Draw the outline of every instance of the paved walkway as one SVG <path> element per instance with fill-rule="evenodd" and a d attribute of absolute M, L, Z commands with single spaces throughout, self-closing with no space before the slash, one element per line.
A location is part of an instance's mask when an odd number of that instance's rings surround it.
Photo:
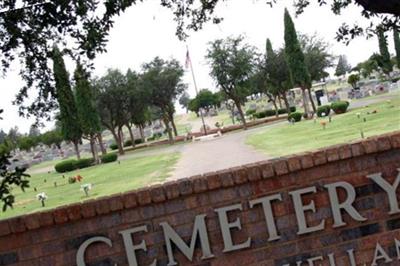
<path fill-rule="evenodd" d="M 182 146 L 181 154 L 181 158 L 178 162 L 172 175 L 168 180 L 174 180 L 195 175 L 216 171 L 258 161 L 269 159 L 269 157 L 263 153 L 256 150 L 245 144 L 245 140 L 248 135 L 264 130 L 268 127 L 270 127 L 283 122 L 279 121 L 265 126 L 229 133 L 217 138 L 210 140 L 201 141 Z"/>

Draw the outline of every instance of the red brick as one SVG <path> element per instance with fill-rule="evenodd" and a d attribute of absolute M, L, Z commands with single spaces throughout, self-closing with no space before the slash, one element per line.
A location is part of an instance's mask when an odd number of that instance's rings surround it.
<path fill-rule="evenodd" d="M 292 156 L 294 157 L 289 157 L 287 160 L 288 167 L 290 172 L 292 172 L 296 171 L 301 170 L 302 166 L 301 168 L 301 163 L 300 159 L 296 156 Z"/>
<path fill-rule="evenodd" d="M 383 151 L 390 150 L 391 148 L 390 138 L 386 136 L 384 137 L 380 137 L 377 139 L 378 151 Z"/>
<path fill-rule="evenodd" d="M 87 218 L 96 216 L 96 201 L 92 200 L 84 202 L 81 206 L 81 213 L 82 217 Z"/>
<path fill-rule="evenodd" d="M 56 224 L 62 224 L 67 222 L 68 220 L 68 215 L 66 207 L 60 207 L 62 208 L 58 208 L 53 211 L 54 219 L 54 220 Z"/>
<path fill-rule="evenodd" d="M 192 183 L 191 179 L 182 179 L 178 181 L 178 184 L 180 195 L 189 195 L 193 193 L 193 190 Z"/>
<path fill-rule="evenodd" d="M 108 201 L 109 206 L 110 210 L 111 211 L 115 211 L 122 210 L 124 206 L 123 201 L 123 199 L 121 195 L 115 195 L 117 196 L 112 196 Z"/>
<path fill-rule="evenodd" d="M 96 211 L 97 214 L 100 215 L 106 214 L 110 212 L 110 209 L 108 197 L 107 198 L 103 198 L 96 201 L 95 207 Z"/>
<path fill-rule="evenodd" d="M 400 133 L 396 133 L 392 135 L 391 134 L 390 139 L 391 143 L 393 148 L 400 148 Z"/>
<path fill-rule="evenodd" d="M 265 178 L 269 178 L 275 176 L 275 174 L 272 163 L 269 161 L 264 161 L 266 162 L 262 162 L 258 163 L 261 170 L 262 177 Z"/>
<path fill-rule="evenodd" d="M 222 185 L 221 181 L 218 175 L 219 174 L 213 173 L 208 173 L 210 174 L 206 174 L 205 177 L 207 179 L 207 183 L 209 190 L 212 190 L 220 188 Z"/>
<path fill-rule="evenodd" d="M 192 178 L 193 183 L 193 187 L 194 193 L 199 193 L 204 192 L 208 190 L 207 184 L 207 180 L 201 176 L 200 175 Z"/>
<path fill-rule="evenodd" d="M 137 196 L 137 200 L 139 204 L 139 205 L 143 205 L 150 204 L 151 202 L 151 196 L 149 190 L 146 188 L 142 188 L 144 189 L 141 189 L 136 192 Z"/>
<path fill-rule="evenodd" d="M 313 158 L 313 162 L 315 166 L 321 165 L 326 163 L 327 161 L 325 150 L 322 150 L 314 152 L 312 156 Z"/>
<path fill-rule="evenodd" d="M 37 213 L 33 213 L 35 214 L 28 215 L 23 217 L 25 225 L 28 230 L 31 230 L 36 229 L 40 227 L 40 219 L 39 221 L 40 215 Z"/>
<path fill-rule="evenodd" d="M 7 221 L 8 220 L 2 220 L 4 221 L 0 221 L 0 236 L 4 236 L 10 234 L 11 232 L 9 225 Z"/>
<path fill-rule="evenodd" d="M 164 192 L 163 187 L 159 185 L 158 185 L 150 188 L 150 193 L 152 202 L 153 202 L 157 203 L 162 202 L 166 200 L 166 196 Z"/>
<path fill-rule="evenodd" d="M 164 188 L 166 195 L 168 199 L 173 199 L 178 198 L 180 194 L 179 189 L 178 183 L 175 181 L 173 182 L 171 182 L 164 184 Z"/>
<path fill-rule="evenodd" d="M 262 175 L 261 170 L 258 165 L 259 164 L 249 164 L 245 166 L 246 171 L 248 176 L 249 181 L 255 181 L 260 180 L 262 179 Z"/>
<path fill-rule="evenodd" d="M 69 220 L 73 221 L 81 219 L 81 209 L 80 204 L 73 204 L 75 205 L 71 205 L 67 208 L 68 218 Z"/>
<path fill-rule="evenodd" d="M 341 145 L 339 148 L 339 155 L 340 159 L 347 159 L 352 157 L 351 146 L 349 145 Z"/>
<path fill-rule="evenodd" d="M 26 231 L 26 229 L 24 221 L 24 217 L 22 216 L 20 217 L 13 218 L 8 220 L 9 226 L 11 230 L 12 233 L 20 233 Z"/>
<path fill-rule="evenodd" d="M 314 165 L 313 159 L 311 153 L 306 153 L 299 155 L 302 168 L 305 169 L 313 167 Z"/>
<path fill-rule="evenodd" d="M 123 199 L 123 204 L 126 209 L 133 208 L 137 206 L 138 204 L 137 205 L 136 193 L 132 192 L 121 195 Z"/>
<path fill-rule="evenodd" d="M 334 146 L 336 147 L 331 147 L 326 150 L 326 157 L 328 162 L 331 162 L 336 161 L 340 159 L 339 151 L 338 147 Z"/>
<path fill-rule="evenodd" d="M 273 163 L 274 170 L 277 176 L 282 175 L 289 173 L 289 172 L 286 160 L 282 159 L 275 161 Z"/>
<path fill-rule="evenodd" d="M 235 184 L 242 184 L 248 182 L 248 178 L 247 173 L 244 167 L 236 167 L 231 169 L 232 175 L 233 180 Z"/>
<path fill-rule="evenodd" d="M 217 173 L 221 181 L 222 185 L 222 187 L 230 187 L 234 185 L 233 175 L 230 169 L 227 170 L 219 171 Z"/>
<path fill-rule="evenodd" d="M 375 140 L 376 139 L 370 139 L 366 140 L 361 142 L 361 143 L 364 149 L 365 153 L 370 154 L 370 153 L 374 153 L 378 151 L 378 146 Z"/>
<path fill-rule="evenodd" d="M 361 142 L 351 143 L 352 156 L 355 157 L 363 155 L 365 153 L 364 151 L 363 144 L 362 146 Z"/>
<path fill-rule="evenodd" d="M 47 211 L 45 212 L 40 212 L 39 220 L 40 224 L 41 227 L 45 226 L 49 226 L 54 224 L 54 217 L 52 212 L 51 211 Z"/>

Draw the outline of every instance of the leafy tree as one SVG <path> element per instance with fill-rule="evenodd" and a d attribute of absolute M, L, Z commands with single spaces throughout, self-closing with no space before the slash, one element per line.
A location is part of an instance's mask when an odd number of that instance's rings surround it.
<path fill-rule="evenodd" d="M 17 126 L 13 126 L 15 127 L 10 128 L 7 136 L 6 139 L 7 144 L 6 144 L 10 150 L 14 151 L 17 148 L 18 144 L 18 139 L 22 136 L 20 132 L 19 133 L 19 129 Z"/>
<path fill-rule="evenodd" d="M 60 151 L 61 147 L 61 144 L 63 140 L 63 137 L 61 131 L 56 129 L 54 130 L 48 131 L 41 135 L 40 137 L 40 141 L 44 144 L 48 146 L 50 149 L 54 144 Z"/>
<path fill-rule="evenodd" d="M 195 99 L 191 99 L 189 103 L 188 108 L 189 110 L 196 113 L 197 117 L 199 117 L 199 112 L 200 108 L 199 103 L 197 98 L 193 98 Z"/>
<path fill-rule="evenodd" d="M 340 55 L 339 58 L 336 68 L 335 73 L 336 76 L 340 77 L 346 75 L 346 73 L 350 71 L 351 70 L 351 66 L 350 65 L 347 61 L 347 57 L 344 55 Z"/>
<path fill-rule="evenodd" d="M 0 131 L 0 143 L 3 143 L 5 140 L 7 136 L 7 133 L 4 132 L 2 128 Z"/>
<path fill-rule="evenodd" d="M 357 71 L 365 78 L 369 78 L 372 73 L 379 70 L 379 62 L 378 62 L 380 57 L 378 54 L 374 54 L 367 60 L 358 64 L 353 70 Z"/>
<path fill-rule="evenodd" d="M 124 154 L 123 145 L 124 137 L 123 139 L 122 129 L 126 123 L 126 121 L 130 119 L 130 115 L 127 111 L 129 106 L 130 96 L 126 86 L 126 76 L 117 69 L 109 69 L 106 74 L 95 82 L 97 104 L 97 108 L 100 116 L 100 120 L 103 126 L 111 132 L 117 145 L 120 155 Z"/>
<path fill-rule="evenodd" d="M 55 46 L 52 53 L 53 64 L 53 68 L 55 84 L 57 95 L 57 99 L 59 106 L 60 112 L 58 118 L 61 124 L 61 131 L 65 140 L 72 142 L 75 148 L 76 154 L 78 159 L 80 159 L 79 144 L 81 140 L 82 134 L 79 118 L 74 96 L 71 87 L 68 73 L 66 69 L 62 54 L 59 49 Z"/>
<path fill-rule="evenodd" d="M 294 24 L 290 15 L 286 8 L 285 10 L 284 17 L 285 32 L 284 36 L 285 42 L 285 52 L 287 64 L 289 69 L 290 77 L 292 84 L 301 88 L 302 92 L 304 108 L 306 114 L 310 114 L 309 105 L 306 93 L 307 90 L 310 90 L 311 86 L 311 78 L 305 62 L 305 58 L 298 39 Z M 316 112 L 314 103 L 313 106 L 314 112 Z M 311 96 L 309 100 L 312 100 Z"/>
<path fill-rule="evenodd" d="M 390 76 L 390 74 L 393 70 L 393 66 L 392 64 L 387 42 L 386 37 L 383 30 L 380 28 L 377 29 L 377 34 L 379 43 L 380 57 L 380 66 L 382 70 L 386 75 Z"/>
<path fill-rule="evenodd" d="M 198 104 L 199 108 L 202 108 L 207 110 L 207 112 L 210 108 L 211 107 L 216 105 L 217 103 L 216 95 L 209 90 L 207 89 L 201 89 L 196 97 Z"/>
<path fill-rule="evenodd" d="M 179 99 L 179 103 L 184 109 L 185 107 L 186 113 L 187 113 L 189 109 L 188 110 L 190 99 L 191 101 L 189 94 L 185 91 L 181 96 Z"/>
<path fill-rule="evenodd" d="M 75 85 L 75 94 L 77 111 L 79 122 L 82 132 L 83 137 L 89 140 L 93 158 L 95 162 L 99 162 L 99 160 L 96 142 L 96 137 L 101 131 L 99 114 L 98 114 L 95 101 L 94 100 L 94 96 L 93 90 L 94 90 L 89 81 L 89 75 L 84 69 L 82 65 L 78 62 L 74 75 Z"/>
<path fill-rule="evenodd" d="M 18 147 L 22 150 L 29 151 L 36 146 L 37 146 L 38 142 L 39 142 L 39 138 L 34 136 L 31 136 L 27 135 L 29 136 L 24 136 L 19 138 L 18 141 Z"/>
<path fill-rule="evenodd" d="M 233 101 L 239 113 L 244 129 L 246 129 L 247 125 L 242 107 L 244 103 L 245 99 L 248 94 L 248 86 L 254 70 L 255 53 L 255 49 L 247 44 L 243 43 L 243 37 L 241 36 L 235 38 L 228 38 L 224 40 L 220 39 L 211 42 L 206 56 L 211 66 L 211 75 L 216 81 L 221 91 L 225 94 L 227 98 Z"/>
<path fill-rule="evenodd" d="M 393 30 L 394 40 L 394 44 L 396 52 L 396 63 L 398 68 L 400 69 L 400 38 L 399 33 L 397 28 L 395 27 Z"/>
<path fill-rule="evenodd" d="M 353 88 L 354 90 L 357 86 L 357 84 L 360 80 L 360 76 L 357 74 L 353 74 L 348 77 L 348 81 L 347 81 Z"/>
<path fill-rule="evenodd" d="M 178 135 L 176 127 L 174 122 L 173 115 L 175 111 L 174 107 L 174 103 L 177 98 L 185 89 L 186 85 L 182 83 L 182 78 L 184 74 L 184 71 L 179 62 L 174 59 L 167 61 L 157 57 L 150 62 L 143 65 L 143 72 L 141 80 L 142 86 L 149 91 L 150 99 L 151 104 L 159 108 L 162 114 L 162 119 L 166 127 L 170 142 L 173 142 L 173 138 L 170 126 L 168 125 L 171 123 L 176 137 Z"/>
<path fill-rule="evenodd" d="M 37 125 L 33 124 L 35 125 L 31 125 L 29 132 L 29 134 L 28 135 L 32 137 L 35 137 L 40 136 L 40 131 Z"/>

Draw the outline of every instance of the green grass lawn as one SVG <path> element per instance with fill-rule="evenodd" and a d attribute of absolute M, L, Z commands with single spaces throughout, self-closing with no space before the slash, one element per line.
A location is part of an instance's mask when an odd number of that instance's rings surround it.
<path fill-rule="evenodd" d="M 313 120 L 302 121 L 293 125 L 287 124 L 282 124 L 259 133 L 252 135 L 247 138 L 246 143 L 271 156 L 281 156 L 315 149 L 331 145 L 348 142 L 354 140 L 361 139 L 361 129 L 364 133 L 364 137 L 368 137 L 393 131 L 400 130 L 400 97 L 397 97 L 389 103 L 385 101 L 361 108 L 352 110 L 347 113 L 333 116 L 331 124 L 328 122 L 328 118 L 319 118 L 315 124 Z M 327 121 L 326 129 L 324 130 L 320 122 Z M 357 118 L 357 113 L 361 113 L 361 118 Z M 375 114 L 370 113 L 374 110 L 378 112 Z M 362 120 L 366 117 L 366 123 Z"/>
<path fill-rule="evenodd" d="M 66 173 L 64 178 L 58 173 L 33 174 L 30 178 L 30 187 L 24 192 L 16 188 L 13 192 L 16 198 L 14 209 L 9 209 L 5 212 L 0 212 L 0 220 L 9 217 L 53 208 L 64 205 L 104 196 L 136 189 L 151 184 L 163 181 L 168 177 L 179 157 L 179 153 L 172 153 L 153 156 L 147 156 L 123 160 L 122 159 L 120 165 L 116 162 L 92 167 L 72 172 Z M 45 192 L 48 197 L 45 208 L 41 207 L 41 203 L 36 199 L 36 195 L 41 192 Z M 80 186 L 87 183 L 91 183 L 93 187 L 88 198 L 80 189 Z M 80 183 L 68 184 L 68 177 L 78 175 L 82 175 L 83 179 Z M 56 181 L 57 187 L 53 186 Z M 33 191 L 36 186 L 37 192 Z"/>

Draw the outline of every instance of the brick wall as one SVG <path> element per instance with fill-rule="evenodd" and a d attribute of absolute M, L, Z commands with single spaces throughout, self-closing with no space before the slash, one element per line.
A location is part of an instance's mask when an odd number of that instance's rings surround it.
<path fill-rule="evenodd" d="M 81 244 L 86 240 L 96 236 L 106 237 L 112 241 L 112 248 L 103 243 L 95 243 L 89 246 L 85 253 L 86 265 L 128 265 L 124 243 L 119 231 L 146 225 L 149 232 L 135 233 L 133 243 L 138 244 L 144 239 L 148 251 L 136 251 L 139 265 L 149 265 L 157 258 L 157 265 L 167 265 L 168 257 L 161 222 L 167 222 L 185 242 L 190 243 L 195 216 L 205 214 L 206 225 L 213 258 L 203 260 L 199 241 L 197 241 L 193 261 L 189 261 L 177 247 L 172 249 L 176 261 L 181 265 L 295 265 L 299 261 L 321 256 L 320 260 L 316 259 L 315 265 L 329 265 L 329 256 L 333 257 L 337 265 L 351 265 L 348 251 L 352 249 L 357 265 L 372 263 L 377 242 L 392 260 L 392 265 L 399 265 L 394 238 L 400 239 L 400 214 L 390 214 L 387 193 L 365 176 L 379 172 L 391 185 L 397 177 L 400 166 L 400 133 L 396 132 L 358 142 L 326 148 L 313 152 L 261 162 L 146 188 L 140 190 L 63 207 L 53 210 L 0 221 L 0 265 L 76 265 L 76 253 Z M 342 212 L 346 226 L 334 228 L 330 201 L 324 185 L 340 181 L 348 182 L 355 187 L 356 195 L 354 206 L 361 215 L 368 219 L 363 222 L 354 221 L 346 212 Z M 304 205 L 314 201 L 316 212 L 306 212 L 307 225 L 315 226 L 325 219 L 325 230 L 298 236 L 298 225 L 289 192 L 311 186 L 316 186 L 316 192 L 303 196 Z M 250 247 L 235 251 L 224 253 L 224 246 L 219 220 L 215 209 L 240 203 L 243 209 L 228 213 L 229 222 L 239 219 L 242 229 L 231 229 L 234 244 L 240 244 L 251 238 Z M 277 230 L 280 236 L 279 240 L 269 241 L 264 213 L 260 204 L 250 208 L 249 201 L 279 192 L 283 199 L 272 204 Z M 347 196 L 339 190 L 339 199 L 344 200 Z"/>

